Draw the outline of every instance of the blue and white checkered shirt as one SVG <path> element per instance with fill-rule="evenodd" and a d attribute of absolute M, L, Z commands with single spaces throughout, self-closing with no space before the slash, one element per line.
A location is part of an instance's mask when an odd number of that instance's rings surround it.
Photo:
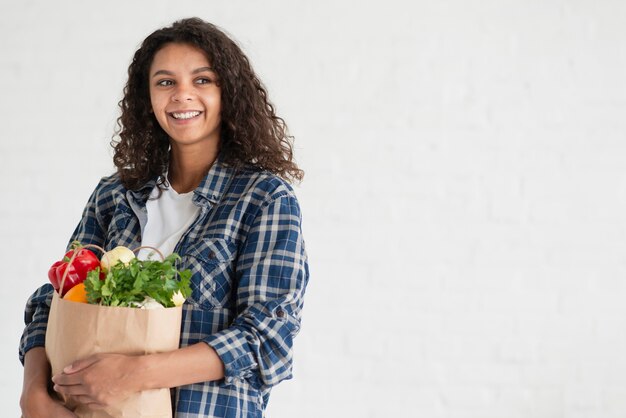
<path fill-rule="evenodd" d="M 198 218 L 182 236 L 174 251 L 183 257 L 180 267 L 192 270 L 192 295 L 184 305 L 180 347 L 204 341 L 216 350 L 225 366 L 225 379 L 176 387 L 175 417 L 180 418 L 203 417 L 262 417 L 269 397 L 271 386 L 291 377 L 293 337 L 299 332 L 303 298 L 309 274 L 301 227 L 300 209 L 292 188 L 280 178 L 266 172 L 247 170 L 236 171 L 217 160 L 194 193 L 193 202 L 201 208 Z M 140 246 L 142 229 L 146 221 L 145 202 L 155 183 L 150 181 L 141 190 L 131 191 L 124 188 L 116 174 L 102 179 L 91 196 L 79 224 L 70 241 L 77 240 L 84 244 L 97 244 L 108 250 L 120 245 L 134 248 Z M 30 348 L 44 346 L 47 320 L 53 287 L 46 283 L 28 299 L 25 314 L 26 327 L 20 343 L 20 361 Z"/>

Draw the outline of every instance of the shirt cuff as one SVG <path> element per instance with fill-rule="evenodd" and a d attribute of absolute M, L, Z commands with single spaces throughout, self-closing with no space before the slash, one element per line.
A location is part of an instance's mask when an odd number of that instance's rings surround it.
<path fill-rule="evenodd" d="M 23 366 L 24 364 L 24 359 L 27 352 L 32 349 L 38 347 L 45 347 L 46 329 L 46 324 L 35 326 L 27 327 L 20 343 L 19 352 L 19 359 Z"/>
<path fill-rule="evenodd" d="M 226 384 L 232 384 L 236 380 L 242 380 L 252 378 L 254 374 L 254 370 L 258 365 L 252 353 L 249 339 L 255 338 L 247 334 L 237 327 L 230 327 L 207 337 L 203 340 L 215 350 L 223 363 L 225 368 L 225 374 L 224 379 Z"/>

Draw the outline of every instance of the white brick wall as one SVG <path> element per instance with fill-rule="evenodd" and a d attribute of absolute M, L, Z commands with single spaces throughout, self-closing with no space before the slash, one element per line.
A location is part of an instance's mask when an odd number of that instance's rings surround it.
<path fill-rule="evenodd" d="M 181 16 L 198 15 L 223 27 L 243 45 L 297 139 L 297 159 L 308 173 L 299 191 L 312 272 L 302 332 L 296 341 L 295 379 L 280 385 L 272 394 L 269 417 L 370 417 L 557 418 L 626 417 L 626 218 L 626 117 L 626 4 L 619 1 L 387 1 L 369 5 L 358 1 L 173 2 L 160 0 L 130 2 L 114 1 L 98 7 L 84 2 L 39 0 L 3 3 L 0 19 L 1 140 L 0 233 L 4 284 L 0 289 L 4 336 L 0 341 L 3 363 L 0 384 L 5 416 L 17 416 L 22 371 L 16 356 L 23 304 L 31 291 L 46 280 L 45 271 L 64 246 L 97 179 L 112 169 L 108 147 L 127 64 L 138 43 L 152 30 Z"/>

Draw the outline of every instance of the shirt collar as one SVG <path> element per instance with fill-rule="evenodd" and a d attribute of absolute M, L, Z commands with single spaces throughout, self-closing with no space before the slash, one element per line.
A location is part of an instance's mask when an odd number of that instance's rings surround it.
<path fill-rule="evenodd" d="M 131 203 L 139 204 L 139 206 L 145 206 L 145 204 L 148 199 L 151 192 L 156 184 L 156 178 L 150 180 L 143 185 L 139 188 L 135 190 L 127 190 L 126 195 L 128 199 Z"/>
<path fill-rule="evenodd" d="M 193 202 L 197 205 L 202 206 L 210 206 L 219 202 L 226 191 L 234 173 L 235 169 L 222 163 L 218 157 L 194 192 Z M 128 190 L 127 195 L 133 202 L 145 207 L 145 203 L 156 185 L 156 178 L 147 182 L 137 190 Z"/>
<path fill-rule="evenodd" d="M 206 175 L 194 192 L 193 202 L 197 204 L 203 206 L 215 204 L 219 202 L 224 194 L 227 190 L 234 173 L 234 168 L 225 165 L 218 157 L 211 167 Z"/>

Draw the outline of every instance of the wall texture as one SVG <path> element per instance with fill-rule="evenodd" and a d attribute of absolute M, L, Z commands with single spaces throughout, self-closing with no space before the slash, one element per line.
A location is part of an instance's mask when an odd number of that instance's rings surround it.
<path fill-rule="evenodd" d="M 297 160 L 308 173 L 299 190 L 312 273 L 302 331 L 296 342 L 295 378 L 274 389 L 268 417 L 328 417 L 603 418 L 626 417 L 626 138 L 626 3 L 618 1 L 398 1 L 373 2 L 347 1 L 110 1 L 97 6 L 92 2 L 26 0 L 4 3 L 0 17 L 0 178 L 0 249 L 3 280 L 0 287 L 2 323 L 0 391 L 5 416 L 17 416 L 22 371 L 16 356 L 25 299 L 46 277 L 47 268 L 64 247 L 98 178 L 113 171 L 109 146 L 126 69 L 135 48 L 147 33 L 180 17 L 198 15 L 228 30 L 245 49 L 296 139 Z"/>

